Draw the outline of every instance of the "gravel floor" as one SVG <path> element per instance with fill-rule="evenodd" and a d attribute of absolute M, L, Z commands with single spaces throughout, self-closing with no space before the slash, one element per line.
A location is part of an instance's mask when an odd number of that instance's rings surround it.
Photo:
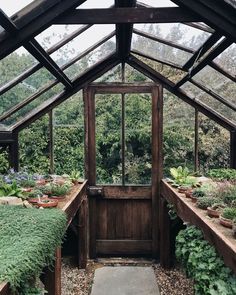
<path fill-rule="evenodd" d="M 100 261 L 89 261 L 88 265 L 86 270 L 82 270 L 78 269 L 73 261 L 69 258 L 63 258 L 62 267 L 62 295 L 89 295 L 92 287 L 94 272 L 96 269 L 105 265 L 131 265 L 148 266 L 152 265 L 154 269 L 157 278 L 157 282 L 161 291 L 161 295 L 194 295 L 193 286 L 193 282 L 189 279 L 187 279 L 183 272 L 179 268 L 174 268 L 171 270 L 165 270 L 161 268 L 159 264 L 148 263 L 143 261 L 138 260 L 131 262 L 128 260 L 124 259 L 117 261 L 112 261 L 107 260 L 102 262 Z"/>

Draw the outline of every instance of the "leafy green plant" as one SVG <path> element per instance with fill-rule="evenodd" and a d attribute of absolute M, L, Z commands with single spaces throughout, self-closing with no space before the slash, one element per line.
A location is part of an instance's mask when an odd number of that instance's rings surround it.
<path fill-rule="evenodd" d="M 236 294 L 236 278 L 230 269 L 225 266 L 223 260 L 219 257 L 214 248 L 206 241 L 204 239 L 202 232 L 194 226 L 189 226 L 184 230 L 180 231 L 176 239 L 176 256 L 177 260 L 181 262 L 185 269 L 187 273 L 187 275 L 193 278 L 195 283 L 195 294 L 198 295 L 231 295 Z"/>
<path fill-rule="evenodd" d="M 236 208 L 227 208 L 223 209 L 222 213 L 222 217 L 226 218 L 227 219 L 234 220 L 232 219 L 236 218 Z"/>
<path fill-rule="evenodd" d="M 226 180 L 236 180 L 236 169 L 224 168 L 220 168 L 216 169 L 210 169 L 206 175 L 216 180 L 221 180 L 219 181 Z"/>
<path fill-rule="evenodd" d="M 201 198 L 205 196 L 206 195 L 205 191 L 201 188 L 195 188 L 193 191 L 192 196 L 196 198 Z"/>
<path fill-rule="evenodd" d="M 62 196 L 66 195 L 69 191 L 70 190 L 70 186 L 66 185 L 67 184 L 62 185 L 52 184 L 51 187 L 51 195 L 54 196 Z"/>
<path fill-rule="evenodd" d="M 236 206 L 236 185 L 232 185 L 234 186 L 228 186 L 224 189 L 222 190 L 221 188 L 221 192 L 219 194 L 220 198 L 222 198 L 223 202 L 230 206 Z"/>
<path fill-rule="evenodd" d="M 81 175 L 79 171 L 73 170 L 72 171 L 70 175 L 70 179 L 72 182 L 79 181 L 77 180 L 81 179 Z"/>
<path fill-rule="evenodd" d="M 170 168 L 170 173 L 174 180 L 174 183 L 180 186 L 192 186 L 196 184 L 196 179 L 192 176 L 190 176 L 189 168 L 180 166 L 176 168 Z"/>
<path fill-rule="evenodd" d="M 201 209 L 207 209 L 207 207 L 211 207 L 211 206 L 219 201 L 217 198 L 213 198 L 205 196 L 200 198 L 197 201 L 197 206 Z"/>
<path fill-rule="evenodd" d="M 24 198 L 24 197 L 23 193 L 22 188 L 19 187 L 16 182 L 14 182 L 11 184 L 4 183 L 2 182 L 0 186 L 0 197 L 7 196 L 14 196 L 20 198 Z"/>

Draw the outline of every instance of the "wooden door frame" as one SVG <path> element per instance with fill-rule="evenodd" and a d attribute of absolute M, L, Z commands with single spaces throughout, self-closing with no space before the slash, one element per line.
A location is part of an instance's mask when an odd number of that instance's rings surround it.
<path fill-rule="evenodd" d="M 92 83 L 83 89 L 84 105 L 85 139 L 85 175 L 88 181 L 88 186 L 96 186 L 96 137 L 95 122 L 95 94 L 112 94 L 143 93 L 147 93 L 151 94 L 152 100 L 152 179 L 151 183 L 152 199 L 152 254 L 153 258 L 158 258 L 160 249 L 159 242 L 159 219 L 160 197 L 160 182 L 162 178 L 163 165 L 162 152 L 163 122 L 163 91 L 161 85 L 153 83 L 144 83 L 140 84 L 134 83 Z M 89 248 L 90 258 L 96 258 L 96 197 L 89 197 Z"/>

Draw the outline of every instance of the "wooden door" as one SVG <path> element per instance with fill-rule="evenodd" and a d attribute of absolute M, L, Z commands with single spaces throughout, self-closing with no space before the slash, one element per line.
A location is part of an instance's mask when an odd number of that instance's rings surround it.
<path fill-rule="evenodd" d="M 159 253 L 158 219 L 160 180 L 162 176 L 162 113 L 163 109 L 162 94 L 162 86 L 149 83 L 144 85 L 140 85 L 123 83 L 103 84 L 95 83 L 84 89 L 85 119 L 85 155 L 86 176 L 88 180 L 89 212 L 90 235 L 89 242 L 90 257 L 109 255 L 128 255 L 132 256 L 139 255 L 149 255 L 157 258 Z M 121 94 L 123 99 L 127 93 L 150 93 L 151 122 L 150 124 L 151 136 L 151 180 L 149 185 L 127 185 L 123 182 L 121 185 L 97 184 L 96 173 L 96 148 L 95 95 L 103 93 L 112 93 Z M 122 124 L 122 133 L 124 130 L 124 124 Z M 120 146 L 124 150 L 124 143 Z"/>

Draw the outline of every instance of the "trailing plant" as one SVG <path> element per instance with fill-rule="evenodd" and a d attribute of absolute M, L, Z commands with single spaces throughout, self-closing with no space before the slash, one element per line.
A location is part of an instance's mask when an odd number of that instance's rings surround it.
<path fill-rule="evenodd" d="M 207 207 L 211 207 L 211 206 L 219 201 L 219 199 L 217 198 L 213 198 L 205 196 L 206 197 L 202 197 L 197 200 L 197 206 L 201 209 L 207 209 Z"/>
<path fill-rule="evenodd" d="M 22 290 L 32 278 L 39 276 L 44 267 L 52 265 L 54 258 L 55 249 L 60 245 L 66 229 L 66 224 L 67 218 L 63 211 L 57 209 L 45 210 L 31 209 L 15 206 L 0 206 L 0 255 L 1 259 L 0 268 L 0 282 L 6 281 L 9 282 L 14 294 L 31 294 L 26 292 L 22 292 Z"/>
<path fill-rule="evenodd" d="M 234 220 L 232 219 L 236 218 L 236 208 L 232 207 L 233 208 L 227 208 L 223 209 L 222 213 L 222 217 L 226 218 L 227 219 Z"/>
<path fill-rule="evenodd" d="M 185 229 L 180 231 L 176 239 L 176 258 L 184 267 L 188 276 L 193 278 L 195 283 L 195 295 L 232 295 L 236 294 L 236 278 L 232 272 L 229 268 L 225 266 L 223 260 L 219 257 L 214 248 L 205 240 L 201 231 L 194 226 L 190 226 Z"/>
<path fill-rule="evenodd" d="M 206 175 L 216 180 L 221 180 L 219 181 L 226 180 L 232 180 L 236 181 L 236 169 L 224 168 L 220 168 L 216 169 L 210 169 Z"/>

